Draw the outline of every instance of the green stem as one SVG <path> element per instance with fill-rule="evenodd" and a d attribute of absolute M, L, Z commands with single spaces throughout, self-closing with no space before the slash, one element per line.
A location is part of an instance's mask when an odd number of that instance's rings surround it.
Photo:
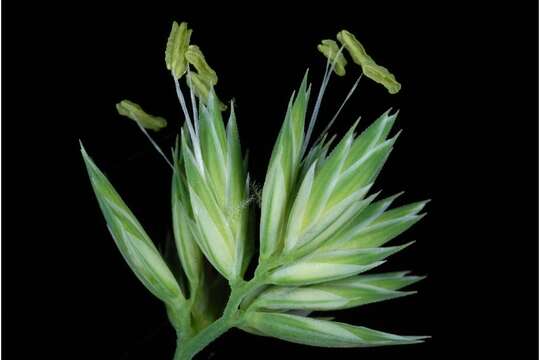
<path fill-rule="evenodd" d="M 166 304 L 167 314 L 169 319 L 171 323 L 175 329 L 178 337 L 183 337 L 181 338 L 186 339 L 192 336 L 191 331 L 191 320 L 190 311 L 191 305 L 190 301 L 181 301 L 177 300 Z"/>
<path fill-rule="evenodd" d="M 241 280 L 231 284 L 231 294 L 222 316 L 217 320 L 204 329 L 196 335 L 188 339 L 177 339 L 177 351 L 174 356 L 174 360 L 190 360 L 210 343 L 236 325 L 242 321 L 238 309 L 243 299 L 259 287 L 264 285 L 266 279 L 265 275 L 266 271 L 259 271 L 254 278 L 247 282 Z"/>
<path fill-rule="evenodd" d="M 179 338 L 177 344 L 177 349 L 173 360 L 191 360 L 195 354 L 199 352 L 218 337 L 230 329 L 229 319 L 221 317 L 194 337 L 186 341 L 182 342 Z"/>

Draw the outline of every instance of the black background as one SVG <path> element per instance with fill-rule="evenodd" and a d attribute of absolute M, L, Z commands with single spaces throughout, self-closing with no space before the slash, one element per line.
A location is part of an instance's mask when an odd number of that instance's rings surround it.
<path fill-rule="evenodd" d="M 317 43 L 344 28 L 356 33 L 377 62 L 390 68 L 404 86 L 400 94 L 392 96 L 375 83 L 363 80 L 333 131 L 341 135 L 359 114 L 363 128 L 389 107 L 401 109 L 397 127 L 404 131 L 377 184 L 386 196 L 405 189 L 400 203 L 430 198 L 427 217 L 402 236 L 400 241 L 417 240 L 416 245 L 393 257 L 384 270 L 409 269 L 429 277 L 415 286 L 418 295 L 335 314 L 339 320 L 402 334 L 430 334 L 433 338 L 422 345 L 368 349 L 318 349 L 231 331 L 211 345 L 199 358 L 240 359 L 300 356 L 367 359 L 514 356 L 533 359 L 537 352 L 538 220 L 537 8 L 488 2 L 473 9 L 469 2 L 435 2 L 415 6 L 389 2 L 342 4 L 335 2 L 310 3 L 274 2 L 235 4 L 178 1 L 169 3 L 149 2 L 142 4 L 82 3 L 57 5 L 29 3 L 3 8 L 3 259 L 3 350 L 13 358 L 170 359 L 174 350 L 174 335 L 161 304 L 140 285 L 120 256 L 105 226 L 89 185 L 77 146 L 80 139 L 158 244 L 170 227 L 169 200 L 170 171 L 133 124 L 115 113 L 114 104 L 124 98 L 141 103 L 149 112 L 168 117 L 171 126 L 154 137 L 164 149 L 172 145 L 181 118 L 173 87 L 162 56 L 172 20 L 188 21 L 194 30 L 193 41 L 200 45 L 220 77 L 218 91 L 222 99 L 236 98 L 239 127 L 244 147 L 250 149 L 250 171 L 260 185 L 290 95 L 309 66 L 314 89 L 318 89 L 325 62 L 316 49 Z M 356 69 L 350 65 L 347 78 L 332 78 L 319 123 L 327 122 L 354 81 Z"/>

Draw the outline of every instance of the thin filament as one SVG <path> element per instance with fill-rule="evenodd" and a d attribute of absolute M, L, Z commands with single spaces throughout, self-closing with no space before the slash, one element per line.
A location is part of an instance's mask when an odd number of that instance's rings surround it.
<path fill-rule="evenodd" d="M 338 59 L 344 49 L 343 45 L 339 50 L 331 66 L 329 67 L 330 62 L 330 58 L 327 59 L 327 63 L 322 83 L 310 121 L 301 153 L 302 157 L 309 143 L 313 130 L 320 108 L 324 94 Z"/>
<path fill-rule="evenodd" d="M 136 122 L 140 129 L 145 135 L 150 142 L 157 151 L 165 160 L 170 167 L 174 170 L 174 166 L 173 165 L 163 152 L 159 146 L 157 144 L 152 138 L 147 131 L 140 123 L 138 120 Z"/>
<path fill-rule="evenodd" d="M 355 82 L 350 90 L 342 103 L 334 116 L 321 133 L 315 143 L 318 143 L 323 135 L 324 134 L 328 131 L 335 121 L 346 104 L 352 95 L 355 91 L 362 77 L 363 77 L 363 73 L 362 72 Z"/>

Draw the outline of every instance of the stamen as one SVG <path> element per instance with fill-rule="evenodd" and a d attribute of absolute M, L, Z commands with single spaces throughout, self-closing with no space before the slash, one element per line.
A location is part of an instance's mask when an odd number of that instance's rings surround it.
<path fill-rule="evenodd" d="M 363 76 L 362 72 L 355 82 L 349 92 L 334 116 L 321 133 L 315 143 L 316 144 L 320 141 L 323 135 L 328 131 L 335 121 L 346 104 L 352 95 L 355 91 L 359 83 Z"/>
<path fill-rule="evenodd" d="M 313 112 L 311 117 L 306 135 L 301 153 L 301 156 L 303 156 L 309 144 L 309 141 L 312 134 L 313 130 L 320 108 L 321 103 L 327 86 L 332 75 L 337 60 L 343 51 L 344 46 L 342 46 L 336 56 L 333 62 L 331 67 L 329 69 L 330 60 L 331 59 L 327 58 L 327 63 L 325 73 Z"/>
<path fill-rule="evenodd" d="M 170 167 L 174 170 L 174 166 L 166 156 L 161 149 L 157 144 L 152 138 L 147 131 L 140 123 L 139 121 L 135 121 L 140 129 L 145 135 L 150 142 L 157 151 L 165 160 Z"/>
<path fill-rule="evenodd" d="M 192 111 L 194 119 L 194 123 L 195 131 L 198 137 L 199 133 L 199 119 L 198 115 L 197 104 L 191 81 L 190 70 L 189 64 L 187 69 L 188 77 L 187 75 L 188 86 L 190 90 L 190 95 L 192 106 Z"/>
<path fill-rule="evenodd" d="M 195 153 L 195 157 L 199 166 L 201 172 L 204 174 L 204 165 L 201 152 L 199 140 L 194 130 L 189 113 L 187 108 L 185 99 L 180 87 L 179 79 L 176 79 L 173 73 L 173 77 L 175 85 L 176 92 L 183 112 L 186 119 L 186 121 L 194 149 Z"/>

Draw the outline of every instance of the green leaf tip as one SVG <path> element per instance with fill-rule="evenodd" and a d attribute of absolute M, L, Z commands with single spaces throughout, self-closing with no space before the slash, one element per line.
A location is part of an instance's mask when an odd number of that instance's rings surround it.
<path fill-rule="evenodd" d="M 364 74 L 369 78 L 386 87 L 390 94 L 394 94 L 400 91 L 401 85 L 396 79 L 394 75 L 386 68 L 375 63 L 375 62 L 367 53 L 364 47 L 356 38 L 353 34 L 346 30 L 342 30 L 337 34 L 337 38 L 348 51 L 355 63 L 361 66 Z"/>
<path fill-rule="evenodd" d="M 154 116 L 147 113 L 137 104 L 131 101 L 127 100 L 122 100 L 120 103 L 116 104 L 116 108 L 119 114 L 129 118 L 133 120 L 145 128 L 153 130 L 158 131 L 167 126 L 167 121 L 163 118 L 158 116 Z"/>
<path fill-rule="evenodd" d="M 175 21 L 172 26 L 171 32 L 168 39 L 165 52 L 165 60 L 167 69 L 170 70 L 176 79 L 180 78 L 186 73 L 188 64 L 185 56 L 188 49 L 189 44 L 192 32 L 192 30 L 188 28 L 188 24 L 183 21 L 180 25 Z"/>
<path fill-rule="evenodd" d="M 95 164 L 85 150 L 81 143 L 81 151 L 91 184 L 111 235 L 124 258 L 132 270 L 149 291 L 164 302 L 184 302 L 184 296 L 174 276 L 147 233 L 104 174 Z"/>
<path fill-rule="evenodd" d="M 402 336 L 375 330 L 360 326 L 355 326 L 343 323 L 281 313 L 261 312 L 251 312 L 247 314 L 244 327 L 255 330 L 259 334 L 301 344 L 313 346 L 337 348 L 367 347 L 380 346 L 413 344 L 421 342 L 428 337 L 422 336 Z"/>
<path fill-rule="evenodd" d="M 218 78 L 216 73 L 208 64 L 200 48 L 196 45 L 190 45 L 186 52 L 185 56 L 189 64 L 194 66 L 199 76 L 204 79 L 207 83 L 212 85 L 216 85 L 218 81 Z"/>
<path fill-rule="evenodd" d="M 414 276 L 408 276 L 402 272 L 382 273 L 370 275 L 358 275 L 335 281 L 326 282 L 319 284 L 304 286 L 271 286 L 264 290 L 251 305 L 251 309 L 286 310 L 298 310 L 321 311 L 347 309 L 377 302 L 385 301 L 414 294 L 417 291 L 399 291 L 400 289 L 420 281 L 424 277 Z"/>
<path fill-rule="evenodd" d="M 318 45 L 317 48 L 330 62 L 334 67 L 334 72 L 339 76 L 344 76 L 346 72 L 344 67 L 347 65 L 347 61 L 334 40 L 322 40 L 321 44 Z"/>

